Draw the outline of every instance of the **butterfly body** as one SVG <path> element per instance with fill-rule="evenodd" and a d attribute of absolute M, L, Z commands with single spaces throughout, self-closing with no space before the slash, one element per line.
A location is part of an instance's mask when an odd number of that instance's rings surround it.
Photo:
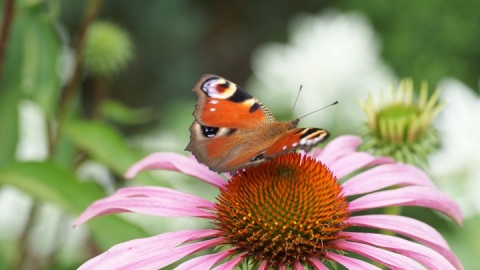
<path fill-rule="evenodd" d="M 206 74 L 202 76 L 198 83 L 194 86 L 193 91 L 197 96 L 197 105 L 193 114 L 195 119 L 190 128 L 190 142 L 186 148 L 196 157 L 198 161 L 206 165 L 211 169 L 218 172 L 233 172 L 245 167 L 261 163 L 278 155 L 300 149 L 308 149 L 327 138 L 329 133 L 324 130 L 316 128 L 297 128 L 298 119 L 287 122 L 277 122 L 272 113 L 261 103 L 235 84 L 219 76 Z"/>

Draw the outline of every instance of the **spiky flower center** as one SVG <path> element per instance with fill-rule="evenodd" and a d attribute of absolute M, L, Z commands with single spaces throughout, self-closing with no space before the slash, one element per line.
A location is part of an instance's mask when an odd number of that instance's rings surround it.
<path fill-rule="evenodd" d="M 413 123 L 418 118 L 419 114 L 419 110 L 415 106 L 408 104 L 393 104 L 379 110 L 376 118 L 377 124 L 375 124 L 381 128 L 374 131 L 377 137 L 384 140 L 394 144 L 399 144 L 413 140 L 418 139 L 415 137 L 409 137 L 408 135 Z"/>
<path fill-rule="evenodd" d="M 263 262 L 270 266 L 276 267 L 292 265 L 297 262 L 308 264 L 311 257 L 321 258 L 330 247 L 329 242 L 339 238 L 338 233 L 348 226 L 344 221 L 348 218 L 349 214 L 347 210 L 348 204 L 341 192 L 341 187 L 332 173 L 325 165 L 309 157 L 296 153 L 290 153 L 254 167 L 250 167 L 234 175 L 217 200 L 217 219 L 216 224 L 227 243 L 232 245 L 240 252 L 246 252 L 255 264 Z"/>
<path fill-rule="evenodd" d="M 411 106 L 406 106 L 403 104 L 399 104 L 384 108 L 378 112 L 378 119 L 384 119 L 382 118 L 390 119 L 394 119 L 398 121 L 408 120 L 418 116 L 418 111 L 415 107 Z"/>

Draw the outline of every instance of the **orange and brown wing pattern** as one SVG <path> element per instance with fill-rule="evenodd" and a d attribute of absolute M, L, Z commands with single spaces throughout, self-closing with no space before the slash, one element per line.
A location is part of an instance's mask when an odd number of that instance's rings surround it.
<path fill-rule="evenodd" d="M 235 84 L 221 77 L 214 75 L 203 75 L 194 87 L 193 90 L 197 96 L 197 102 L 194 114 L 195 119 L 190 128 L 190 141 L 186 148 L 196 157 L 198 161 L 206 165 L 211 169 L 218 172 L 234 172 L 239 169 L 264 162 L 269 159 L 279 155 L 299 149 L 308 149 L 328 138 L 328 132 L 322 129 L 314 128 L 296 128 L 299 119 L 288 122 L 277 122 L 271 112 L 261 103 Z"/>
<path fill-rule="evenodd" d="M 265 123 L 271 121 L 271 114 L 249 94 L 235 84 L 221 77 L 214 75 L 204 75 L 195 86 L 193 90 L 197 95 L 198 102 L 194 116 L 199 123 L 204 126 L 232 128 L 235 129 L 253 129 Z"/>
<path fill-rule="evenodd" d="M 285 153 L 293 151 L 296 149 L 309 149 L 314 146 L 321 142 L 326 140 L 329 136 L 329 133 L 325 130 L 317 128 L 296 128 L 289 131 L 279 138 L 265 151 L 264 156 L 267 157 L 273 157 Z"/>

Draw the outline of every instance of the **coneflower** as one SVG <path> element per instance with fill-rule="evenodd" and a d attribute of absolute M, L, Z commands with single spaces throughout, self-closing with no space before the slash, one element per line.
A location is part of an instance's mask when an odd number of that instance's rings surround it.
<path fill-rule="evenodd" d="M 339 263 L 349 269 L 379 269 L 376 265 L 397 269 L 464 269 L 444 239 L 435 229 L 420 221 L 407 217 L 382 214 L 366 214 L 363 210 L 395 206 L 418 206 L 430 208 L 443 213 L 458 223 L 463 220 L 457 204 L 437 190 L 429 178 L 420 170 L 410 165 L 400 164 L 388 158 L 378 158 L 364 152 L 355 151 L 362 141 L 356 136 L 343 136 L 333 140 L 323 149 L 316 149 L 312 154 L 292 153 L 277 157 L 256 167 L 249 167 L 231 176 L 223 177 L 209 170 L 192 158 L 172 153 L 160 153 L 152 154 L 131 167 L 125 176 L 132 177 L 143 169 L 160 169 L 176 171 L 197 178 L 218 188 L 220 193 L 214 203 L 193 195 L 163 187 L 132 187 L 120 189 L 114 194 L 91 205 L 75 222 L 77 226 L 96 216 L 124 212 L 136 212 L 159 216 L 184 216 L 210 219 L 214 227 L 210 229 L 169 232 L 147 238 L 133 240 L 119 244 L 82 265 L 79 269 L 159 269 L 176 262 L 191 254 L 208 249 L 211 253 L 190 259 L 180 264 L 176 269 L 232 269 L 239 266 L 250 269 L 328 269 Z M 370 228 L 394 232 L 402 237 L 370 232 L 358 232 L 358 228 Z"/>

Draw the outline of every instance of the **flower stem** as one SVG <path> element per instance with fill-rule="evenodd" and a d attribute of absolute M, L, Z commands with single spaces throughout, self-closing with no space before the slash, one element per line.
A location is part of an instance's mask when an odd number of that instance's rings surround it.
<path fill-rule="evenodd" d="M 33 204 L 29 210 L 29 214 L 26 222 L 25 227 L 20 237 L 18 251 L 19 249 L 19 254 L 17 262 L 13 265 L 12 270 L 18 270 L 25 269 L 27 263 L 29 263 L 30 256 L 29 251 L 29 247 L 28 243 L 31 231 L 32 231 L 35 221 L 39 211 L 40 206 L 39 201 L 33 200 Z"/>
<path fill-rule="evenodd" d="M 101 107 L 104 101 L 109 97 L 110 93 L 110 81 L 107 77 L 103 76 L 96 76 L 93 82 L 94 86 L 93 93 L 93 104 L 91 114 L 91 118 L 95 120 L 100 119 L 102 115 L 101 114 Z"/>
<path fill-rule="evenodd" d="M 14 12 L 14 0 L 6 0 L 4 6 L 4 11 L 2 25 L 0 35 L 0 82 L 1 80 L 1 75 L 2 75 L 5 52 L 11 24 L 13 18 Z"/>
<path fill-rule="evenodd" d="M 55 147 L 62 131 L 65 120 L 76 90 L 78 89 L 82 73 L 84 45 L 85 45 L 85 35 L 88 28 L 94 20 L 99 12 L 104 0 L 89 0 L 82 23 L 79 30 L 75 47 L 75 65 L 72 77 L 65 86 L 65 89 L 60 101 L 59 110 L 57 116 L 57 123 L 56 130 L 53 136 L 52 142 L 50 144 L 51 153 L 55 152 Z"/>

